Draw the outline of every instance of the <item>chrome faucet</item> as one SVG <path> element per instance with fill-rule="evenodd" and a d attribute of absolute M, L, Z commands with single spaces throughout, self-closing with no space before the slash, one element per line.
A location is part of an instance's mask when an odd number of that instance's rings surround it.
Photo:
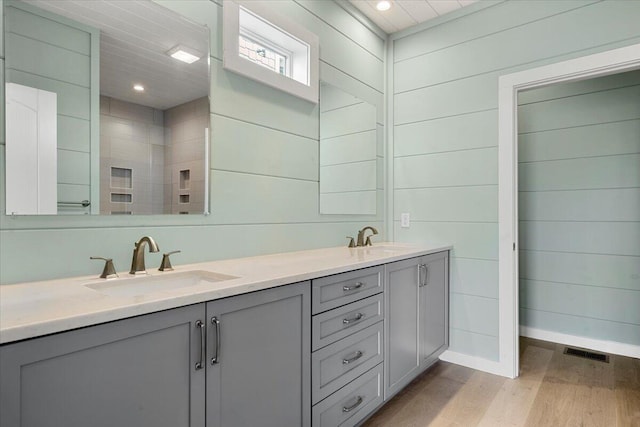
<path fill-rule="evenodd" d="M 357 241 L 357 245 L 358 247 L 365 246 L 371 246 L 372 244 L 370 238 L 372 236 L 367 236 L 366 240 L 364 239 L 366 230 L 371 230 L 373 234 L 371 235 L 377 235 L 378 233 L 377 229 L 373 227 L 369 226 L 367 226 L 358 232 Z"/>
<path fill-rule="evenodd" d="M 150 253 L 151 252 L 158 252 L 159 248 L 154 239 L 148 236 L 144 236 L 137 241 L 134 247 L 131 267 L 130 274 L 146 274 L 145 262 L 144 255 L 144 249 L 146 244 L 148 243 Z"/>

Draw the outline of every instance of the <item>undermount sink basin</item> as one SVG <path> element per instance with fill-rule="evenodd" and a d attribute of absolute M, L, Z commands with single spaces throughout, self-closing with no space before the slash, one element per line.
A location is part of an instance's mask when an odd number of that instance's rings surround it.
<path fill-rule="evenodd" d="M 89 283 L 84 285 L 86 287 L 108 296 L 127 297 L 131 297 L 184 288 L 206 284 L 211 284 L 237 278 L 238 277 L 210 272 L 198 270 L 186 272 L 161 274 L 150 276 L 143 276 L 120 278 L 107 281 Z"/>

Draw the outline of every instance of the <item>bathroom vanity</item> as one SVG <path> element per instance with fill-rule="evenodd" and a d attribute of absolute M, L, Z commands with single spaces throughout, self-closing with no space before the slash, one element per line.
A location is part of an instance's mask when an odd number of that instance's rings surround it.
<path fill-rule="evenodd" d="M 170 273 L 154 272 L 150 283 L 159 284 L 157 292 L 123 291 L 146 283 L 135 277 L 98 281 L 90 277 L 0 286 L 0 397 L 0 424 L 10 426 L 271 426 L 320 426 L 357 425 L 431 364 L 448 344 L 448 247 L 418 248 L 393 243 L 363 248 L 333 248 L 221 261 L 181 267 Z M 178 288 L 165 287 L 163 280 L 192 278 L 190 271 L 210 280 L 213 273 L 218 281 L 200 279 Z"/>

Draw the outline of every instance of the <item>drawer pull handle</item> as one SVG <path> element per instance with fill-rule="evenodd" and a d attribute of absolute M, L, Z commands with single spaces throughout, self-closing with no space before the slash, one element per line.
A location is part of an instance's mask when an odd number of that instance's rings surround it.
<path fill-rule="evenodd" d="M 362 313 L 358 313 L 358 314 L 351 318 L 347 318 L 343 319 L 343 324 L 345 325 L 349 325 L 353 323 L 357 322 L 363 319 L 364 318 L 364 314 Z"/>
<path fill-rule="evenodd" d="M 211 318 L 211 322 L 215 327 L 216 338 L 215 339 L 215 351 L 213 356 L 211 359 L 211 365 L 213 365 L 219 363 L 220 341 L 220 320 L 216 317 L 215 316 Z"/>
<path fill-rule="evenodd" d="M 418 265 L 419 271 L 419 287 L 422 287 L 427 286 L 428 268 L 426 264 L 420 264 Z"/>
<path fill-rule="evenodd" d="M 206 346 L 205 337 L 205 326 L 203 322 L 198 319 L 195 323 L 196 328 L 199 328 L 200 336 L 200 360 L 195 363 L 195 370 L 199 370 L 203 369 L 203 365 L 205 357 Z"/>
<path fill-rule="evenodd" d="M 343 412 L 346 413 L 350 412 L 359 406 L 363 402 L 363 398 L 360 396 L 358 396 L 356 401 L 353 405 L 349 406 L 344 406 L 342 409 Z"/>
<path fill-rule="evenodd" d="M 364 283 L 360 282 L 356 282 L 355 284 L 351 285 L 347 285 L 343 286 L 343 291 L 346 292 L 361 288 L 364 286 Z"/>
<path fill-rule="evenodd" d="M 363 352 L 361 351 L 356 351 L 354 356 L 350 358 L 346 358 L 342 360 L 342 364 L 347 365 L 359 359 L 363 356 Z"/>

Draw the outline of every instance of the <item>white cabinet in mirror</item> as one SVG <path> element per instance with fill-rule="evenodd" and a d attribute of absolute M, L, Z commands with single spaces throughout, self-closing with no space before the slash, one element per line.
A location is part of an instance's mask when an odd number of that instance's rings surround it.
<path fill-rule="evenodd" d="M 328 83 L 321 82 L 320 89 L 320 214 L 360 214 L 375 215 L 377 208 L 377 175 L 378 177 L 376 107 Z"/>
<path fill-rule="evenodd" d="M 314 103 L 318 103 L 319 73 L 319 40 L 317 36 L 297 24 L 274 12 L 263 2 L 231 0 L 225 0 L 223 4 L 223 65 L 226 69 L 258 81 Z"/>
<path fill-rule="evenodd" d="M 152 1 L 123 2 L 118 0 L 90 2 L 35 0 L 8 0 L 4 2 L 5 80 L 8 96 L 6 100 L 6 215 L 83 214 L 125 215 L 134 214 L 201 214 L 208 212 L 208 138 L 210 123 L 209 92 L 209 30 Z M 19 95 L 53 96 L 46 110 Z M 27 132 L 38 122 L 39 132 Z"/>

